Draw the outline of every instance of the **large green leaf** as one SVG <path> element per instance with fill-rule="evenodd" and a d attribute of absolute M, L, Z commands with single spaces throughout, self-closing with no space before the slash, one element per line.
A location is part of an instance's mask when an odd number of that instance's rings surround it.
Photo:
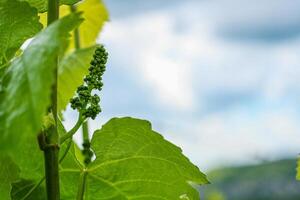
<path fill-rule="evenodd" d="M 107 199 L 108 200 L 125 200 L 130 199 L 153 200 L 157 199 L 174 200 L 180 200 L 184 199 L 195 200 L 199 200 L 199 195 L 196 189 L 191 186 L 191 183 L 199 185 L 208 183 L 206 176 L 183 155 L 181 149 L 167 141 L 159 134 L 155 132 L 151 129 L 151 124 L 147 121 L 130 118 L 114 118 L 104 125 L 102 129 L 95 132 L 92 141 L 92 147 L 96 155 L 95 161 L 85 168 L 76 160 L 76 156 L 73 155 L 74 160 L 73 164 L 70 162 L 62 168 L 63 185 L 67 185 L 77 180 L 79 186 L 85 183 L 85 200 Z M 64 190 L 63 197 L 68 200 L 75 199 L 77 187 L 73 185 L 66 190 Z"/>
<path fill-rule="evenodd" d="M 24 42 L 27 39 L 34 36 L 38 32 L 42 29 L 42 24 L 39 23 L 39 18 L 36 9 L 30 7 L 27 2 L 21 2 L 14 0 L 2 0 L 0 3 L 0 62 L 0 66 L 6 63 L 14 56 L 16 52 Z"/>
<path fill-rule="evenodd" d="M 68 41 L 69 32 L 77 26 L 82 20 L 78 14 L 73 14 L 62 19 L 54 23 L 38 35 L 31 43 L 20 58 L 15 60 L 11 65 L 4 78 L 4 91 L 1 95 L 0 110 L 0 150 L 9 150 L 9 153 L 13 156 L 13 160 L 17 163 L 21 170 L 21 178 L 28 179 L 38 179 L 42 176 L 41 172 L 43 167 L 43 162 L 42 151 L 39 150 L 36 137 L 41 128 L 43 119 L 50 102 L 51 87 L 54 80 L 53 72 L 55 64 L 55 60 L 58 55 L 60 50 L 65 46 Z"/>
<path fill-rule="evenodd" d="M 0 196 L 2 200 L 8 200 L 10 199 L 11 183 L 11 182 L 15 181 L 18 177 L 19 170 L 15 163 L 7 156 L 3 155 L 0 154 Z"/>
<path fill-rule="evenodd" d="M 26 1 L 33 7 L 37 8 L 39 12 L 46 12 L 48 9 L 48 0 L 19 0 L 22 1 Z M 81 0 L 60 0 L 60 5 L 64 5 L 62 4 L 68 5 L 72 5 L 80 1 Z"/>
<path fill-rule="evenodd" d="M 67 105 L 69 102 L 70 98 L 72 98 L 78 86 L 82 84 L 83 82 L 83 78 L 88 72 L 89 64 L 92 58 L 93 53 L 94 53 L 95 48 L 93 45 L 93 47 L 82 49 L 77 50 L 73 52 L 67 56 L 64 57 L 60 63 L 59 67 L 58 80 L 58 110 L 64 110 Z"/>

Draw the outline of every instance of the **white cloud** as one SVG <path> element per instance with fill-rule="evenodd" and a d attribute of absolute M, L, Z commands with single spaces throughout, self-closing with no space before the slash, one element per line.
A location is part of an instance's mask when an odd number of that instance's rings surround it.
<path fill-rule="evenodd" d="M 164 107 L 168 107 L 174 110 L 190 111 L 207 106 L 204 103 L 206 97 L 220 92 L 224 93 L 228 92 L 237 94 L 247 91 L 256 93 L 257 97 L 262 97 L 270 100 L 282 98 L 293 90 L 298 89 L 300 72 L 300 64 L 297 59 L 300 49 L 300 39 L 281 43 L 268 44 L 262 43 L 241 43 L 223 40 L 216 34 L 221 18 L 225 17 L 227 21 L 231 21 L 227 15 L 233 15 L 228 6 L 226 12 L 218 13 L 216 7 L 217 3 L 201 2 L 187 3 L 180 7 L 149 12 L 135 16 L 110 22 L 102 35 L 102 39 L 111 49 L 112 53 L 119 61 L 131 73 L 152 93 L 153 99 Z M 262 20 L 270 22 L 271 13 L 265 11 L 265 18 L 261 15 Z M 247 20 L 257 21 L 253 15 Z M 268 6 L 261 6 L 266 10 Z M 211 12 L 206 11 L 208 7 Z M 268 5 L 266 1 L 263 5 Z M 224 3 L 229 1 L 220 1 Z M 278 15 L 279 11 L 274 14 Z"/>
<path fill-rule="evenodd" d="M 121 50 L 116 52 L 117 55 L 124 54 L 126 55 L 122 62 L 127 63 L 125 67 L 128 67 L 131 72 L 136 74 L 141 83 L 145 84 L 152 91 L 154 100 L 157 99 L 164 105 L 181 110 L 190 109 L 193 107 L 194 99 L 191 82 L 190 64 L 188 60 L 178 54 L 178 50 L 182 47 L 182 39 L 177 36 L 172 29 L 173 20 L 171 19 L 169 15 L 160 13 L 153 13 L 155 14 L 143 15 L 134 19 L 130 18 L 125 20 L 113 22 L 105 28 L 106 30 L 103 35 L 103 41 L 112 47 Z"/>

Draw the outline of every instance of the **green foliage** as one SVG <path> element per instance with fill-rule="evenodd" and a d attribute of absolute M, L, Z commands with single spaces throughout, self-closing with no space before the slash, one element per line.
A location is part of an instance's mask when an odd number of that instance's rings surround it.
<path fill-rule="evenodd" d="M 168 142 L 160 135 L 152 130 L 149 122 L 142 120 L 130 118 L 114 118 L 104 125 L 102 129 L 95 132 L 92 141 L 92 148 L 96 155 L 96 159 L 86 168 L 80 164 L 74 155 L 68 157 L 73 158 L 73 162 L 68 161 L 66 165 L 63 161 L 63 176 L 62 184 L 68 186 L 68 189 L 64 190 L 63 199 L 76 199 L 77 186 L 69 186 L 70 180 L 75 181 L 79 186 L 83 181 L 86 183 L 85 192 L 85 200 L 91 200 L 98 199 L 98 197 L 109 200 L 116 199 L 120 200 L 125 199 L 166 199 L 171 200 L 188 198 L 192 200 L 199 200 L 199 193 L 187 182 L 192 182 L 199 185 L 208 183 L 205 175 L 184 156 L 182 154 L 181 149 Z"/>
<path fill-rule="evenodd" d="M 39 22 L 39 18 L 38 18 L 36 9 L 30 7 L 28 3 L 24 2 L 20 2 L 16 0 L 2 0 L 0 3 L 0 47 L 0 67 L 10 61 L 11 58 L 13 57 L 25 40 L 33 36 L 42 29 L 42 25 Z"/>
<path fill-rule="evenodd" d="M 38 11 L 39 12 L 46 12 L 48 7 L 48 0 L 19 0 L 22 1 L 27 1 L 31 6 L 36 8 Z M 80 1 L 81 0 L 60 0 L 60 5 L 64 5 L 62 4 L 68 5 L 72 5 Z"/>

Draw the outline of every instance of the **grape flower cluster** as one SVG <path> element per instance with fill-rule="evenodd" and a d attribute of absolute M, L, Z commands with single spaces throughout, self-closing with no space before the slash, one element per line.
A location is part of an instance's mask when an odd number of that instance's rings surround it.
<path fill-rule="evenodd" d="M 105 71 L 108 54 L 105 49 L 103 45 L 99 45 L 96 49 L 89 67 L 89 74 L 85 76 L 83 84 L 77 88 L 76 96 L 70 100 L 71 108 L 76 109 L 86 118 L 90 118 L 95 119 L 97 115 L 102 111 L 99 104 L 101 98 L 96 94 L 92 95 L 92 91 L 95 90 L 101 91 L 103 86 L 102 77 Z"/>

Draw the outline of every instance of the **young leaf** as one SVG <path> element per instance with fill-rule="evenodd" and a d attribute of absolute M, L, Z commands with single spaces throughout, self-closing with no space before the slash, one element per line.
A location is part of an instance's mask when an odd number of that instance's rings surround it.
<path fill-rule="evenodd" d="M 38 11 L 39 12 L 46 12 L 48 8 L 48 0 L 20 0 L 23 1 L 27 1 L 31 6 L 36 8 Z M 62 4 L 68 5 L 72 5 L 76 3 L 81 0 L 60 0 L 60 5 L 64 5 Z"/>
<path fill-rule="evenodd" d="M 180 148 L 163 139 L 163 137 L 152 130 L 149 122 L 142 120 L 130 118 L 114 118 L 102 127 L 102 129 L 95 132 L 92 141 L 92 148 L 96 155 L 95 161 L 90 164 L 87 169 L 75 163 L 71 167 L 70 163 L 63 172 L 63 176 L 66 180 L 61 183 L 64 185 L 69 185 L 68 180 L 75 180 L 81 177 L 77 187 L 84 186 L 85 192 L 85 200 L 95 200 L 99 197 L 109 200 L 118 199 L 118 200 L 137 199 L 149 200 L 160 199 L 170 200 L 181 199 L 199 200 L 199 195 L 197 190 L 192 187 L 191 183 L 199 185 L 208 183 L 206 176 L 183 155 Z M 74 186 L 68 190 L 67 194 L 70 200 L 76 197 Z"/>
<path fill-rule="evenodd" d="M 14 0 L 2 0 L 0 3 L 0 20 L 1 18 L 0 25 L 0 66 L 5 64 L 13 57 L 25 40 L 33 36 L 42 29 L 42 24 L 39 23 L 39 18 L 36 9 L 32 8 L 27 2 L 21 2 Z"/>
<path fill-rule="evenodd" d="M 0 195 L 1 199 L 5 200 L 9 200 L 10 199 L 11 183 L 12 182 L 18 179 L 19 170 L 15 163 L 10 159 L 10 157 L 0 154 Z"/>
<path fill-rule="evenodd" d="M 88 74 L 88 68 L 93 54 L 95 49 L 95 46 L 87 48 L 77 50 L 64 57 L 61 61 L 59 65 L 58 78 L 58 110 L 61 111 L 65 109 L 70 100 L 74 95 L 74 93 L 79 85 L 81 85 L 83 81 L 83 77 L 87 74 Z"/>

